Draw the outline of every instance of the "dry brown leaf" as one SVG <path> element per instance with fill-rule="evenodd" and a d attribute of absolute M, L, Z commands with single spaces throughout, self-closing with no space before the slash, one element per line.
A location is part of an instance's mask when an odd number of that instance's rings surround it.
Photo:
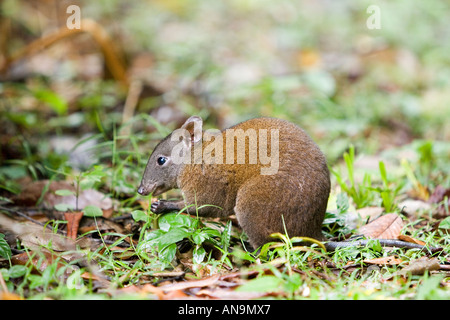
<path fill-rule="evenodd" d="M 426 244 L 426 243 L 422 241 L 406 235 L 399 235 L 398 238 L 400 240 L 412 243 L 414 243 L 425 246 Z"/>
<path fill-rule="evenodd" d="M 171 291 L 166 294 L 163 295 L 162 298 L 159 299 L 163 300 L 168 300 L 181 299 L 185 299 L 189 297 L 188 295 L 181 290 L 173 290 L 175 291 Z"/>
<path fill-rule="evenodd" d="M 434 258 L 429 259 L 425 257 L 423 258 L 411 261 L 410 264 L 398 272 L 397 274 L 406 275 L 406 274 L 417 275 L 422 275 L 427 271 L 433 271 L 438 270 L 440 269 L 440 265 L 438 259 Z"/>
<path fill-rule="evenodd" d="M 218 299 L 235 300 L 245 300 L 263 298 L 261 297 L 267 296 L 267 292 L 241 292 L 230 289 L 216 288 L 213 289 L 208 288 L 200 290 L 195 295 L 201 297 L 206 297 Z"/>
<path fill-rule="evenodd" d="M 321 63 L 321 59 L 320 55 L 318 51 L 314 49 L 304 49 L 299 52 L 297 57 L 299 66 L 303 69 L 310 69 L 320 67 Z"/>
<path fill-rule="evenodd" d="M 219 281 L 220 275 L 215 275 L 210 277 L 209 277 L 198 280 L 194 280 L 182 282 L 179 282 L 162 286 L 158 288 L 164 291 L 168 291 L 181 290 L 192 288 L 207 287 L 213 286 L 215 284 Z"/>
<path fill-rule="evenodd" d="M 445 197 L 448 197 L 450 200 L 450 188 L 445 188 L 441 185 L 438 185 L 430 196 L 428 200 L 429 203 L 438 203 L 444 200 Z"/>
<path fill-rule="evenodd" d="M 178 271 L 174 270 L 176 271 L 172 271 L 154 272 L 152 275 L 152 276 L 157 277 L 170 277 L 172 278 L 181 277 L 185 275 L 185 271 Z"/>
<path fill-rule="evenodd" d="M 450 208 L 450 188 L 446 188 L 442 187 L 444 186 L 438 185 L 430 196 L 428 200 L 429 203 L 439 203 L 439 205 L 436 209 L 436 214 L 435 212 L 434 217 L 438 218 L 442 218 L 447 216 L 447 213 Z M 447 202 L 445 204 L 444 199 L 447 198 Z"/>
<path fill-rule="evenodd" d="M 119 289 L 118 291 L 125 294 L 134 293 L 149 293 L 154 294 L 159 298 L 157 299 L 162 299 L 164 295 L 164 292 L 160 289 L 150 284 L 146 284 L 143 286 L 136 285 L 132 285 Z"/>
<path fill-rule="evenodd" d="M 399 204 L 399 208 L 401 208 L 403 213 L 404 212 L 409 216 L 418 217 L 422 215 L 424 211 L 430 210 L 431 209 L 431 205 L 429 203 L 422 200 L 407 199 L 400 203 Z"/>
<path fill-rule="evenodd" d="M 358 209 L 357 208 L 356 212 L 360 217 L 363 221 L 367 221 L 367 218 L 369 218 L 369 221 L 372 221 L 381 215 L 384 210 L 384 208 L 380 207 L 366 207 Z"/>
<path fill-rule="evenodd" d="M 134 285 L 125 288 L 120 290 L 121 292 L 132 293 L 150 293 L 155 295 L 161 300 L 162 300 L 185 299 L 189 297 L 189 296 L 180 289 L 172 290 L 167 293 L 166 293 L 161 289 L 158 287 L 154 286 L 150 284 L 147 284 L 143 286 L 142 287 Z"/>
<path fill-rule="evenodd" d="M 366 207 L 358 209 L 355 211 L 350 211 L 347 216 L 346 220 L 346 224 L 352 229 L 356 229 L 361 227 L 364 224 L 377 218 L 381 215 L 384 210 L 384 208 L 378 207 Z"/>
<path fill-rule="evenodd" d="M 66 212 L 65 211 L 64 216 L 67 221 L 67 237 L 70 238 L 74 240 L 77 238 L 77 234 L 80 221 L 83 216 L 83 212 L 81 211 L 77 211 L 75 212 Z"/>
<path fill-rule="evenodd" d="M 382 216 L 371 222 L 370 223 L 359 228 L 359 233 L 363 235 L 368 238 L 377 239 L 397 239 L 403 227 L 403 222 L 400 216 L 394 213 L 390 213 Z"/>
<path fill-rule="evenodd" d="M 387 257 L 377 258 L 373 259 L 369 259 L 363 260 L 364 263 L 382 265 L 396 265 L 401 263 L 404 261 L 394 256 L 389 256 Z"/>
<path fill-rule="evenodd" d="M 58 259 L 58 255 L 47 251 L 42 250 L 39 252 L 29 251 L 18 254 L 11 257 L 11 263 L 15 265 L 27 265 L 30 261 L 30 257 L 32 257 L 31 261 L 34 267 L 35 267 L 34 271 L 38 270 L 42 272 L 51 264 Z M 58 269 L 65 266 L 65 265 L 58 260 L 57 267 Z M 66 270 L 71 273 L 71 270 Z M 41 260 L 40 265 L 38 262 Z M 61 260 L 63 258 L 59 257 Z"/>
<path fill-rule="evenodd" d="M 246 279 L 251 278 L 259 274 L 259 271 L 253 270 L 243 270 L 245 271 L 240 271 L 231 273 L 221 276 L 220 280 L 223 281 L 230 281 L 237 282 L 239 285 L 242 281 L 242 279 Z"/>
<path fill-rule="evenodd" d="M 56 205 L 62 203 L 72 205 L 75 209 L 76 199 L 75 195 L 63 196 L 56 195 L 54 191 L 66 189 L 75 192 L 74 186 L 70 183 L 66 181 L 57 181 L 41 180 L 28 183 L 23 186 L 22 192 L 18 195 L 12 198 L 15 203 L 22 206 L 35 206 L 37 202 L 40 198 L 46 187 L 48 190 L 45 194 L 41 206 L 48 208 L 52 208 Z M 112 209 L 114 206 L 113 200 L 109 198 L 104 194 L 94 189 L 90 189 L 86 190 L 82 190 L 79 195 L 78 200 L 78 207 L 80 210 L 89 205 L 94 205 L 102 209 L 104 216 L 109 216 L 113 213 Z"/>
<path fill-rule="evenodd" d="M 85 279 L 86 280 L 91 280 L 104 281 L 106 280 L 102 277 L 100 277 L 97 275 L 87 271 L 85 271 L 82 275 L 81 273 L 81 278 Z"/>
<path fill-rule="evenodd" d="M 425 185 L 424 187 L 421 183 L 417 182 L 417 184 L 413 187 L 415 188 L 410 190 L 406 193 L 412 198 L 419 199 L 419 200 L 428 201 L 430 194 L 429 190 Z"/>
<path fill-rule="evenodd" d="M 89 189 L 81 191 L 78 197 L 78 209 L 80 210 L 84 208 L 89 205 L 93 205 L 98 207 L 107 215 L 111 215 L 112 213 L 111 209 L 113 208 L 113 201 L 104 194 L 94 189 Z M 50 192 L 44 196 L 44 206 L 48 208 L 52 208 L 58 204 L 67 204 L 73 206 L 74 209 L 77 203 L 75 195 L 64 196 L 60 196 Z"/>
<path fill-rule="evenodd" d="M 18 295 L 13 293 L 7 292 L 0 292 L 0 300 L 24 300 Z"/>
<path fill-rule="evenodd" d="M 48 193 L 53 193 L 57 190 L 64 189 L 75 191 L 74 187 L 69 183 L 65 181 L 56 181 L 42 180 L 37 181 L 33 181 L 25 183 L 23 186 L 21 193 L 11 198 L 17 204 L 24 206 L 34 206 L 37 202 L 41 196 L 44 189 L 48 186 Z"/>
<path fill-rule="evenodd" d="M 76 246 L 78 245 L 83 248 L 90 247 L 96 247 L 95 242 L 87 238 L 82 238 L 77 241 L 73 241 L 72 239 L 54 233 L 44 227 L 31 223 L 20 223 L 13 219 L 8 217 L 4 214 L 0 212 L 0 225 L 3 229 L 12 233 L 21 240 L 24 245 L 32 249 L 36 248 L 38 250 L 43 246 L 47 246 L 51 245 L 51 249 L 55 251 L 72 251 L 76 250 Z"/>

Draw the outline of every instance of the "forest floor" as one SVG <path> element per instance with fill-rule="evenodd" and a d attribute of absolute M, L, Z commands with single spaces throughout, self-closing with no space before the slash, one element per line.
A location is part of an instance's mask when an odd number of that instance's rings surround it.
<path fill-rule="evenodd" d="M 2 20 L 0 44 L 0 115 L 0 299 L 373 299 L 450 299 L 450 141 L 450 87 L 448 5 L 435 1 L 419 2 L 399 1 L 381 6 L 381 28 L 373 31 L 366 26 L 368 2 L 357 6 L 289 1 L 243 1 L 217 2 L 193 0 L 184 2 L 168 1 L 113 3 L 74 1 L 81 9 L 81 31 L 66 28 L 67 10 L 51 1 L 37 1 L 37 5 L 19 1 L 2 1 Z M 325 153 L 331 170 L 332 187 L 322 233 L 329 239 L 370 238 L 369 245 L 325 251 L 318 243 L 307 247 L 285 234 L 275 235 L 274 242 L 253 251 L 234 217 L 225 220 L 200 218 L 176 212 L 160 216 L 148 210 L 155 198 L 139 196 L 136 191 L 150 153 L 158 141 L 195 113 L 204 119 L 205 127 L 222 129 L 254 116 L 273 116 L 293 121 L 305 129 Z M 380 246 L 379 238 L 422 244 L 423 248 L 400 248 Z M 181 196 L 176 190 L 162 196 L 167 199 Z"/>

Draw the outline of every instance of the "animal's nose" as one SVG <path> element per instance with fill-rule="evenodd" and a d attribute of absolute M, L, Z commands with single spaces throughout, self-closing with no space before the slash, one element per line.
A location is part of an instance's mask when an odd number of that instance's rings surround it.
<path fill-rule="evenodd" d="M 144 195 L 145 191 L 144 193 L 144 189 L 143 186 L 139 186 L 139 187 L 137 191 L 139 194 Z"/>

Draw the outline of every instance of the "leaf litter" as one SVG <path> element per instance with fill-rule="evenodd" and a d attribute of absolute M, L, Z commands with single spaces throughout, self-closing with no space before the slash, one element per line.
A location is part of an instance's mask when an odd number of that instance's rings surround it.
<path fill-rule="evenodd" d="M 149 201 L 138 200 L 144 213 L 137 219 L 127 210 L 119 212 L 105 190 L 83 189 L 78 197 L 73 194 L 76 190 L 72 182 L 42 180 L 22 183 L 22 192 L 10 198 L 14 203 L 0 213 L 2 231 L 7 230 L 7 245 L 14 253 L 11 258 L 13 265 L 34 264 L 36 273 L 43 272 L 53 265 L 58 269 L 65 269 L 64 265 L 85 268 L 82 279 L 95 282 L 94 292 L 103 292 L 111 296 L 131 292 L 161 299 L 209 298 L 222 299 L 247 299 L 269 297 L 309 297 L 322 286 L 339 292 L 335 279 L 354 279 L 354 271 L 362 278 L 373 271 L 405 277 L 448 271 L 449 259 L 445 252 L 438 253 L 439 263 L 432 257 L 417 258 L 427 252 L 373 247 L 369 249 L 348 248 L 332 253 L 313 254 L 317 247 L 301 251 L 287 243 L 282 246 L 274 246 L 266 251 L 270 259 L 245 250 L 245 239 L 234 223 L 229 240 L 211 244 L 201 241 L 207 236 L 200 233 L 188 240 L 184 238 L 165 247 L 165 257 L 173 259 L 165 263 L 153 264 L 163 256 L 161 247 L 173 234 L 157 234 L 156 224 L 146 217 Z M 377 64 L 392 69 L 399 63 L 402 70 L 413 76 L 421 66 L 418 53 L 408 48 L 395 49 L 366 36 L 356 39 L 357 46 L 350 52 L 322 52 L 321 47 L 295 48 L 286 29 L 283 38 L 293 55 L 296 66 L 292 68 L 282 54 L 275 63 L 265 63 L 280 69 L 276 73 L 298 68 L 306 72 L 303 78 L 306 86 L 294 76 L 280 76 L 273 80 L 274 93 L 269 90 L 266 95 L 273 100 L 287 100 L 289 95 L 315 99 L 311 92 L 318 89 L 343 107 L 348 103 L 340 98 L 337 89 L 349 87 L 345 92 L 352 100 L 351 88 L 329 70 L 337 67 L 359 92 L 358 81 L 375 78 L 370 85 L 380 91 L 382 95 L 399 94 L 404 89 L 397 81 L 366 76 Z M 126 67 L 119 57 L 105 61 L 99 51 L 85 56 L 77 52 L 79 42 L 64 41 L 57 44 L 59 50 L 45 51 L 17 62 L 29 75 L 37 71 L 59 70 L 58 52 L 75 57 L 72 63 L 84 66 L 76 71 L 89 79 L 101 77 L 104 63 L 117 82 L 124 83 L 139 76 L 139 80 L 131 86 L 125 101 L 112 101 L 127 108 L 120 116 L 128 120 L 140 101 L 164 94 L 164 105 L 155 107 L 151 102 L 151 114 L 158 120 L 151 123 L 156 127 L 175 121 L 191 107 L 192 95 L 183 101 L 184 93 L 192 91 L 206 101 L 224 100 L 231 105 L 226 96 L 217 98 L 201 88 L 215 85 L 208 82 L 210 76 L 187 75 L 196 80 L 192 82 L 174 74 L 162 74 L 158 68 L 158 52 L 130 57 L 136 66 L 127 78 L 122 71 Z M 357 233 L 371 239 L 396 239 L 422 245 L 431 241 L 426 235 L 435 233 L 441 237 L 439 244 L 448 245 L 449 188 L 444 184 L 433 187 L 411 176 L 413 188 L 406 194 L 410 201 L 420 201 L 412 211 L 383 214 L 384 209 L 375 205 L 358 209 L 362 223 L 357 224 Z M 43 114 L 48 114 L 47 103 L 58 116 L 74 109 L 85 88 L 74 81 L 60 84 L 50 78 L 52 89 L 36 89 L 34 98 L 24 97 L 13 111 L 23 112 L 27 108 L 34 108 Z M 413 139 L 413 130 L 409 123 L 393 119 L 382 110 L 375 116 L 383 118 L 385 126 L 359 129 L 350 121 L 344 123 L 344 135 L 332 138 L 347 147 L 347 136 L 363 138 L 365 142 L 372 135 L 382 140 L 381 149 L 404 145 Z M 265 68 L 255 64 L 246 64 L 234 51 L 217 46 L 227 55 L 221 58 L 220 52 L 208 55 L 224 60 L 211 62 L 229 70 L 224 88 L 242 87 L 242 70 L 246 70 L 247 78 L 258 83 Z M 77 202 L 80 210 L 93 205 L 101 209 L 101 216 L 92 217 L 54 210 L 54 205 L 65 204 L 75 208 Z M 252 85 L 245 95 L 245 114 L 264 112 L 259 109 L 249 109 L 254 102 L 268 104 Z M 227 106 L 222 113 L 200 109 L 223 123 L 227 116 L 236 117 L 235 111 Z M 270 38 L 254 42 L 256 52 L 275 51 L 269 44 L 278 42 Z M 445 101 L 447 97 L 429 86 L 423 94 L 432 100 Z M 174 30 L 184 29 L 161 26 L 161 38 L 176 38 Z M 94 267 L 109 253 L 116 265 L 102 268 Z M 327 136 L 329 131 L 320 123 L 309 128 L 316 134 Z M 99 34 L 101 27 L 92 21 L 86 21 L 89 34 Z M 1 246 L 2 272 L 9 267 L 5 246 Z M 376 169 L 381 158 L 377 155 L 376 161 L 366 162 L 365 170 Z M 20 298 L 3 287 L 2 298 Z M 69 117 L 81 126 L 83 118 L 76 112 Z M 13 100 L 16 93 L 5 85 L 5 94 Z M 26 47 L 31 48 L 50 39 L 44 37 Z M 144 227 L 151 231 L 155 239 L 145 239 Z M 144 70 L 151 70 L 150 83 L 144 80 Z M 291 106 L 288 100 L 286 110 L 281 109 L 280 113 L 289 116 Z M 138 246 L 141 241 L 151 242 L 146 251 Z M 20 122 L 21 131 L 32 123 L 25 119 Z M 172 96 L 179 96 L 181 108 L 171 101 Z M 262 13 L 255 9 L 256 15 L 249 18 L 250 25 Z M 438 136 L 443 132 L 432 125 L 430 131 Z M 260 288 L 253 292 L 236 290 L 247 284 L 243 289 Z M 65 196 L 56 194 L 56 190 L 70 190 Z M 64 27 L 50 36 L 61 37 Z M 183 230 L 182 235 L 190 236 L 192 230 Z M 7 145 L 4 152 L 9 154 L 13 148 Z M 101 95 L 102 103 L 107 102 L 107 95 Z M 419 104 L 428 105 L 429 100 L 420 100 Z M 177 82 L 185 83 L 183 88 L 176 87 Z M 387 281 L 402 281 L 394 276 Z M 406 104 L 401 108 L 408 109 L 415 106 Z M 107 44 L 104 51 L 113 52 Z M 392 101 L 381 101 L 390 107 Z M 128 144 L 128 138 L 117 143 Z M 338 148 L 329 152 L 341 154 Z M 225 232 L 224 221 L 219 231 Z M 98 261 L 89 256 L 96 253 Z M 119 188 L 128 189 L 124 182 Z M 83 161 L 74 160 L 79 167 Z M 272 83 L 260 82 L 265 87 Z M 331 99 L 322 101 L 331 105 Z M 427 217 L 431 210 L 434 218 Z M 90 46 L 81 42 L 84 49 Z M 275 10 L 285 10 L 283 5 Z M 357 123 L 362 121 L 357 113 Z M 133 197 L 126 193 L 119 196 Z M 338 226 L 339 219 L 333 219 Z M 104 113 L 109 116 L 111 109 Z"/>
<path fill-rule="evenodd" d="M 37 267 L 34 272 L 42 273 L 50 265 L 55 263 L 57 269 L 63 269 L 67 278 L 73 271 L 73 267 L 67 268 L 67 263 L 78 261 L 74 264 L 86 268 L 82 278 L 95 283 L 99 293 L 105 293 L 110 296 L 126 294 L 130 294 L 157 299 L 256 299 L 270 296 L 287 297 L 285 291 L 286 281 L 274 276 L 280 273 L 297 274 L 307 284 L 311 276 L 332 285 L 337 276 L 342 278 L 342 269 L 347 273 L 359 269 L 362 275 L 385 267 L 398 269 L 380 281 L 393 281 L 397 276 L 406 277 L 442 270 L 446 272 L 447 268 L 446 264 L 439 263 L 436 258 L 425 258 L 408 261 L 397 254 L 363 259 L 359 265 L 349 261 L 346 266 L 339 266 L 327 258 L 308 258 L 311 273 L 306 273 L 296 267 L 287 268 L 288 261 L 284 258 L 272 260 L 269 264 L 254 259 L 240 260 L 238 255 L 232 258 L 232 264 L 220 263 L 213 267 L 211 265 L 194 263 L 193 249 L 183 252 L 184 235 L 177 239 L 175 262 L 176 267 L 148 272 L 130 270 L 134 275 L 128 274 L 120 280 L 124 288 L 114 290 L 108 271 L 101 271 L 94 261 L 87 261 L 86 251 L 78 251 L 77 248 L 102 253 L 110 250 L 117 260 L 133 264 L 137 262 L 136 251 L 137 241 L 124 234 L 126 226 L 116 222 L 123 222 L 127 219 L 113 221 L 113 216 L 100 217 L 97 221 L 90 217 L 84 217 L 85 223 L 82 228 L 64 231 L 64 227 L 69 227 L 70 223 L 59 228 L 56 233 L 40 224 L 30 221 L 19 222 L 23 217 L 14 215 L 14 209 L 9 209 L 10 218 L 4 213 L 0 213 L 0 225 L 23 243 L 30 251 L 19 253 L 12 256 L 11 261 L 12 265 L 26 265 L 32 261 Z M 425 242 L 404 234 L 405 225 L 399 215 L 391 213 L 382 215 L 359 228 L 356 233 L 370 239 L 396 239 L 426 246 Z M 223 222 L 216 220 L 205 220 L 204 225 L 223 231 Z M 223 254 L 212 246 L 208 250 L 209 254 L 215 254 L 218 262 Z M 263 287 L 271 288 L 270 281 L 274 280 L 274 290 L 257 290 L 257 278 Z M 306 298 L 311 289 L 300 288 L 296 292 Z M 55 218 L 49 210 L 43 207 L 47 221 Z M 191 225 L 193 220 L 183 218 L 175 220 Z M 128 283 L 129 280 L 140 273 L 138 283 Z M 170 225 L 174 220 L 168 220 L 169 224 L 163 227 L 167 232 L 171 229 Z M 91 236 L 100 233 L 104 234 L 100 238 Z M 148 207 L 148 203 L 142 202 L 143 208 Z M 136 218 L 145 221 L 145 216 Z M 65 216 L 74 214 L 68 211 Z M 241 286 L 249 289 L 240 290 Z M 108 236 L 111 230 L 114 235 Z M 235 232 L 239 229 L 234 225 Z M 135 220 L 132 224 L 138 225 Z M 262 273 L 266 278 L 261 278 Z"/>

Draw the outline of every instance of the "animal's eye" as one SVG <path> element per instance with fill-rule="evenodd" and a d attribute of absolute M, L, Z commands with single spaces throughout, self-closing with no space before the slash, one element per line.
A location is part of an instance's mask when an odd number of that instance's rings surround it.
<path fill-rule="evenodd" d="M 162 165 L 166 162 L 167 158 L 163 157 L 159 157 L 157 160 L 158 165 Z"/>

